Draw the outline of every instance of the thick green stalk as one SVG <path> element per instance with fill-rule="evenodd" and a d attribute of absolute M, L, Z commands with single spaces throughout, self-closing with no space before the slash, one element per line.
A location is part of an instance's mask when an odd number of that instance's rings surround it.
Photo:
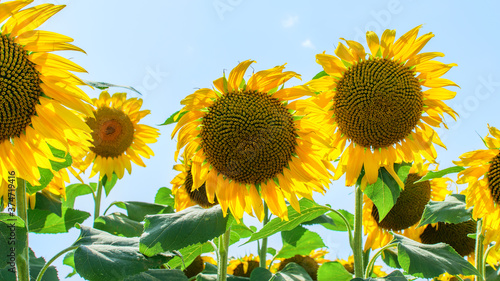
<path fill-rule="evenodd" d="M 52 263 L 59 257 L 63 254 L 70 251 L 78 248 L 80 246 L 71 246 L 69 247 L 64 249 L 57 254 L 45 264 L 39 273 L 37 277 L 36 281 L 41 281 L 43 276 L 45 272 Z"/>
<path fill-rule="evenodd" d="M 21 254 L 16 258 L 16 262 L 18 281 L 30 281 L 29 268 L 29 259 L 28 226 L 27 208 L 26 185 L 26 181 L 22 179 L 18 178 L 17 180 L 16 197 L 16 207 L 17 215 L 24 221 L 26 228 L 26 245 Z"/>
<path fill-rule="evenodd" d="M 94 199 L 95 203 L 94 214 L 94 227 L 95 225 L 95 221 L 100 215 L 100 208 L 102 192 L 103 187 L 102 182 L 102 180 L 100 180 L 98 184 L 97 190 L 97 194 L 95 198 Z"/>
<path fill-rule="evenodd" d="M 484 246 L 483 244 L 484 240 L 484 236 L 482 232 L 482 219 L 477 220 L 476 242 L 475 249 L 475 264 L 476 268 L 480 274 L 480 276 L 477 276 L 476 279 L 478 281 L 482 281 L 484 280 L 485 272 L 485 266 L 483 257 L 484 253 Z"/>
<path fill-rule="evenodd" d="M 228 254 L 229 242 L 231 230 L 229 227 L 228 230 L 223 234 L 219 237 L 218 250 L 218 268 L 217 273 L 218 277 L 217 280 L 220 281 L 226 281 L 227 279 Z"/>
<path fill-rule="evenodd" d="M 259 260 L 260 258 L 259 266 L 265 268 L 266 268 L 267 245 L 268 239 L 269 238 L 265 237 L 263 238 L 262 239 L 262 244 L 259 250 Z M 267 204 L 264 201 L 264 213 L 263 226 L 264 226 L 268 223 L 269 219 L 268 215 L 269 211 Z"/>
<path fill-rule="evenodd" d="M 354 226 L 354 233 L 352 247 L 354 258 L 354 272 L 356 278 L 363 278 L 363 261 L 362 238 L 362 213 L 363 193 L 360 186 L 355 186 L 355 203 Z"/>

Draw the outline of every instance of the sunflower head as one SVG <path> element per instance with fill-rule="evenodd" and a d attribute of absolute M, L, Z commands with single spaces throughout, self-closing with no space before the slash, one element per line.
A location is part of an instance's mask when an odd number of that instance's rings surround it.
<path fill-rule="evenodd" d="M 360 43 L 345 39 L 347 46 L 340 42 L 335 52 L 336 56 L 323 53 L 316 56 L 317 61 L 327 74 L 306 84 L 323 93 L 324 97 L 315 100 L 318 105 L 329 111 L 331 129 L 334 133 L 333 146 L 340 150 L 330 154 L 330 158 L 341 157 L 335 173 L 335 180 L 345 173 L 347 185 L 353 185 L 364 167 L 366 178 L 369 184 L 376 182 L 379 167 L 392 167 L 392 163 L 413 162 L 421 164 L 426 160 L 433 163 L 437 155 L 433 143 L 444 146 L 432 127 L 439 127 L 443 122 L 443 112 L 454 118 L 458 115 L 441 101 L 455 97 L 455 93 L 442 87 L 457 85 L 453 82 L 440 77 L 457 64 L 445 64 L 431 59 L 444 55 L 436 52 L 419 53 L 426 44 L 434 35 L 430 33 L 418 37 L 419 26 L 395 40 L 395 30 L 385 30 L 380 39 L 374 32 L 367 32 L 366 38 L 371 53 L 366 53 L 364 48 Z"/>
<path fill-rule="evenodd" d="M 467 236 L 468 234 L 475 233 L 477 224 L 473 219 L 465 222 L 455 224 L 451 223 L 438 222 L 436 225 L 427 225 L 420 236 L 421 242 L 425 244 L 434 244 L 442 242 L 451 246 L 456 252 L 462 256 L 469 256 L 474 254 L 475 246 L 475 240 Z"/>
<path fill-rule="evenodd" d="M 53 32 L 37 30 L 45 21 L 63 9 L 64 5 L 43 4 L 31 7 L 25 7 L 34 1 L 10 1 L 0 3 L 0 23 L 3 23 L 0 29 L 0 149 L 1 153 L 0 160 L 0 196 L 7 200 L 7 178 L 9 171 L 14 171 L 16 176 L 25 180 L 32 185 L 39 185 L 41 176 L 39 168 L 47 169 L 56 174 L 57 170 L 53 168 L 50 161 L 61 162 L 60 158 L 55 156 L 54 148 L 74 156 L 83 151 L 87 151 L 90 144 L 90 129 L 77 114 L 92 114 L 91 99 L 77 86 L 86 84 L 71 72 L 85 72 L 85 70 L 72 61 L 52 53 L 54 51 L 66 51 L 71 50 L 85 52 L 72 44 L 72 38 Z M 63 189 L 58 191 L 65 194 Z"/>
<path fill-rule="evenodd" d="M 247 69 L 253 61 L 249 60 L 241 63 L 232 70 L 227 78 L 224 76 L 214 81 L 215 90 L 205 88 L 197 91 L 183 100 L 184 108 L 179 112 L 177 125 L 173 132 L 172 137 L 178 134 L 178 148 L 176 157 L 183 148 L 183 157 L 191 161 L 190 173 L 192 178 L 191 190 L 197 190 L 203 185 L 209 202 L 213 202 L 216 197 L 225 215 L 228 208 L 236 218 L 241 218 L 243 213 L 256 214 L 260 220 L 263 216 L 263 198 L 274 214 L 282 218 L 287 218 L 286 198 L 294 208 L 299 209 L 297 196 L 312 198 L 312 191 L 324 192 L 323 186 L 329 182 L 328 164 L 321 159 L 328 151 L 328 137 L 319 121 L 322 110 L 307 99 L 290 101 L 294 99 L 314 94 L 309 87 L 303 86 L 284 88 L 283 84 L 290 79 L 300 75 L 290 71 L 284 72 L 284 65 L 252 74 L 247 83 L 243 78 Z"/>
<path fill-rule="evenodd" d="M 348 260 L 338 259 L 334 261 L 336 261 L 343 265 L 343 266 L 349 273 L 354 274 L 354 256 L 352 255 L 350 256 L 349 256 Z M 383 270 L 382 272 L 382 266 L 376 265 L 373 267 L 372 276 L 373 277 L 382 277 L 387 276 L 387 272 L 386 274 Z"/>
<path fill-rule="evenodd" d="M 214 259 L 208 256 L 204 256 L 198 255 L 193 261 L 190 265 L 183 270 L 184 274 L 189 278 L 195 277 L 205 269 L 205 263 L 207 262 L 216 265 L 216 263 Z"/>
<path fill-rule="evenodd" d="M 259 256 L 253 256 L 253 254 L 249 254 L 251 255 L 238 259 L 231 259 L 229 262 L 228 268 L 227 269 L 227 273 L 235 276 L 246 277 L 250 277 L 251 273 L 254 269 L 259 267 L 260 260 Z"/>
<path fill-rule="evenodd" d="M 288 263 L 293 262 L 299 265 L 304 268 L 309 275 L 313 280 L 317 280 L 317 272 L 320 265 L 324 263 L 330 261 L 324 258 L 328 251 L 321 249 L 317 250 L 312 250 L 309 255 L 296 255 L 290 258 L 284 259 L 279 259 L 281 263 L 274 264 L 271 269 L 273 272 L 277 272 L 283 270 Z"/>
<path fill-rule="evenodd" d="M 107 91 L 103 91 L 100 95 L 98 99 L 92 99 L 95 107 L 93 114 L 85 118 L 85 121 L 92 131 L 92 145 L 88 154 L 84 156 L 84 160 L 80 159 L 76 165 L 82 171 L 86 170 L 93 162 L 92 170 L 90 178 L 99 173 L 101 179 L 105 174 L 109 180 L 115 172 L 119 179 L 123 177 L 125 169 L 130 173 L 132 169 L 131 162 L 144 167 L 145 165 L 141 157 L 149 158 L 155 153 L 146 145 L 149 143 L 155 143 L 159 134 L 158 129 L 139 123 L 151 111 L 147 110 L 141 110 L 142 100 L 137 98 L 131 98 L 127 99 L 126 93 L 115 93 L 111 97 Z"/>
<path fill-rule="evenodd" d="M 448 178 L 438 178 L 430 180 L 418 182 L 427 172 L 428 165 L 425 165 L 425 171 L 418 172 L 418 168 L 413 165 L 404 183 L 404 188 L 400 193 L 396 202 L 392 208 L 382 220 L 380 220 L 378 209 L 369 198 L 365 195 L 363 213 L 363 221 L 365 232 L 368 236 L 366 241 L 365 248 L 369 248 L 376 249 L 383 246 L 391 241 L 393 236 L 388 233 L 391 231 L 405 235 L 413 239 L 417 239 L 419 234 L 423 228 L 415 228 L 421 218 L 426 205 L 431 199 L 437 201 L 444 200 L 445 196 L 450 193 L 447 187 Z"/>
<path fill-rule="evenodd" d="M 500 221 L 500 209 L 498 206 L 499 202 L 500 186 L 500 131 L 494 127 L 489 126 L 489 134 L 483 140 L 487 149 L 473 151 L 464 153 L 459 157 L 461 161 L 454 161 L 455 164 L 467 168 L 458 174 L 457 184 L 468 184 L 468 186 L 463 192 L 466 196 L 466 208 L 473 207 L 472 215 L 475 220 L 482 219 L 484 232 L 486 238 L 484 242 L 488 244 L 494 241 L 500 241 L 500 235 L 498 231 L 498 221 Z"/>
<path fill-rule="evenodd" d="M 175 197 L 175 207 L 177 211 L 179 211 L 196 204 L 204 208 L 209 208 L 213 206 L 218 204 L 217 198 L 208 198 L 206 190 L 205 183 L 198 187 L 198 189 L 193 189 L 193 180 L 191 172 L 191 164 L 179 164 L 174 166 L 174 170 L 176 170 L 180 172 L 171 182 L 173 185 L 172 191 Z"/>

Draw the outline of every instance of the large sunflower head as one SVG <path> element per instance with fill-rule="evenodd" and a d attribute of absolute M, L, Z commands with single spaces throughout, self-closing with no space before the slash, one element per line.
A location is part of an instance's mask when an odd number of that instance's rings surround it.
<path fill-rule="evenodd" d="M 191 159 L 192 190 L 196 190 L 204 184 L 209 201 L 216 197 L 225 215 L 228 207 L 236 218 L 241 218 L 244 211 L 252 215 L 252 207 L 259 220 L 263 218 L 263 198 L 273 213 L 282 218 L 287 218 L 286 198 L 295 209 L 299 209 L 297 196 L 312 198 L 312 190 L 323 192 L 323 186 L 329 182 L 330 175 L 326 168 L 330 164 L 321 158 L 328 150 L 327 135 L 323 124 L 316 121 L 323 111 L 307 99 L 291 100 L 305 96 L 314 94 L 307 86 L 284 88 L 283 84 L 293 77 L 300 77 L 294 71 L 283 72 L 284 66 L 278 66 L 271 69 L 254 73 L 246 83 L 243 77 L 247 69 L 253 61 L 249 60 L 241 63 L 232 70 L 227 79 L 222 77 L 214 81 L 215 89 L 201 89 L 190 95 L 181 102 L 184 106 L 179 113 L 180 117 L 171 137 L 178 133 L 176 159 L 182 147 L 184 159 Z"/>
<path fill-rule="evenodd" d="M 388 232 L 392 232 L 404 235 L 415 240 L 418 239 L 418 235 L 423 231 L 423 228 L 416 228 L 420 220 L 426 205 L 430 200 L 441 201 L 452 192 L 447 189 L 449 179 L 445 178 L 436 178 L 428 181 L 416 182 L 428 173 L 424 170 L 419 172 L 417 167 L 413 165 L 404 183 L 404 188 L 401 192 L 395 204 L 386 216 L 380 221 L 379 213 L 377 208 L 366 195 L 364 199 L 363 216 L 364 233 L 367 237 L 365 248 L 377 249 L 385 245 L 391 241 L 394 237 Z"/>
<path fill-rule="evenodd" d="M 475 249 L 475 239 L 468 237 L 468 234 L 472 234 L 476 233 L 477 222 L 473 220 L 467 221 L 455 224 L 451 223 L 439 222 L 435 224 L 430 224 L 425 227 L 423 232 L 419 236 L 421 243 L 428 244 L 434 244 L 442 242 L 451 246 L 459 255 L 464 256 L 472 257 Z"/>
<path fill-rule="evenodd" d="M 500 209 L 498 205 L 500 202 L 500 131 L 494 127 L 489 126 L 489 134 L 483 139 L 487 149 L 467 152 L 460 156 L 460 161 L 454 161 L 455 164 L 467 168 L 458 174 L 458 178 L 457 183 L 462 184 L 467 183 L 468 187 L 463 192 L 466 196 L 466 208 L 473 207 L 473 217 L 475 220 L 482 218 L 486 238 L 484 242 L 500 241 L 500 235 L 498 231 L 500 216 Z"/>
<path fill-rule="evenodd" d="M 440 52 L 419 53 L 425 45 L 434 35 L 430 33 L 417 37 L 421 25 L 411 30 L 395 41 L 395 30 L 385 30 L 380 39 L 374 32 L 367 32 L 367 43 L 371 53 L 366 53 L 362 45 L 356 41 L 345 40 L 347 46 L 340 42 L 335 52 L 336 56 L 323 53 L 316 56 L 317 61 L 323 68 L 326 75 L 307 84 L 321 92 L 324 97 L 316 99 L 317 104 L 329 111 L 330 123 L 333 127 L 334 135 L 333 146 L 339 149 L 330 155 L 335 158 L 341 152 L 341 158 L 335 173 L 335 180 L 346 173 L 346 185 L 354 185 L 363 166 L 368 183 L 376 183 L 379 167 L 383 166 L 391 168 L 393 163 L 410 162 L 423 163 L 425 159 L 433 163 L 437 155 L 433 143 L 444 147 L 433 127 L 438 127 L 443 123 L 444 113 L 456 118 L 457 114 L 441 101 L 453 98 L 456 93 L 444 88 L 446 86 L 457 86 L 451 81 L 440 77 L 457 64 L 445 64 L 431 59 L 444 56 Z"/>
<path fill-rule="evenodd" d="M 188 163 L 184 163 L 182 164 L 178 164 L 174 166 L 174 170 L 178 171 L 179 173 L 171 182 L 173 186 L 172 188 L 172 192 L 175 198 L 175 209 L 179 211 L 196 204 L 204 208 L 209 208 L 213 206 L 218 204 L 217 197 L 208 197 L 206 191 L 205 182 L 199 188 L 195 190 L 192 188 L 193 184 L 193 180 L 191 172 L 191 165 Z"/>
<path fill-rule="evenodd" d="M 23 178 L 32 185 L 39 185 L 40 175 L 38 167 L 53 170 L 49 160 L 58 161 L 51 149 L 56 148 L 72 155 L 83 150 L 87 150 L 90 145 L 90 128 L 75 114 L 92 114 L 89 97 L 76 86 L 85 84 L 71 72 L 86 72 L 83 68 L 67 59 L 52 53 L 52 51 L 83 50 L 71 44 L 73 40 L 69 37 L 49 31 L 34 30 L 62 9 L 64 5 L 43 4 L 28 8 L 24 8 L 33 1 L 10 1 L 0 3 L 0 22 L 4 23 L 0 30 L 0 150 L 0 162 L 1 186 L 5 185 L 9 171 L 15 171 L 17 177 Z M 3 187 L 0 194 L 5 195 L 6 191 Z"/>
<path fill-rule="evenodd" d="M 85 121 L 91 129 L 92 141 L 92 145 L 89 152 L 84 159 L 79 160 L 78 167 L 81 171 L 86 170 L 93 162 L 90 178 L 99 173 L 101 179 L 105 174 L 109 180 L 115 172 L 120 179 L 124 176 L 125 168 L 130 174 L 132 169 L 131 162 L 143 167 L 146 166 L 140 156 L 147 158 L 154 155 L 153 151 L 146 145 L 149 143 L 155 143 L 159 134 L 158 129 L 143 124 L 139 124 L 142 118 L 149 114 L 150 110 L 141 110 L 142 103 L 142 99 L 134 98 L 127 99 L 126 93 L 115 93 L 111 97 L 107 91 L 104 91 L 100 94 L 99 99 L 92 99 L 95 107 L 93 114 L 85 118 Z"/>

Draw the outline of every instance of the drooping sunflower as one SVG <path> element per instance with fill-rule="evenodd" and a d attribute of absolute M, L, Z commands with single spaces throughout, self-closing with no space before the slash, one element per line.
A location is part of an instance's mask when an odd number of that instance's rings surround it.
<path fill-rule="evenodd" d="M 500 209 L 498 205 L 500 202 L 500 131 L 494 127 L 488 125 L 489 134 L 483 139 L 487 149 L 467 152 L 460 156 L 460 161 L 454 161 L 455 164 L 467 168 L 458 174 L 457 184 L 463 184 L 467 182 L 468 186 L 463 192 L 466 196 L 466 208 L 473 207 L 472 215 L 475 220 L 482 219 L 483 230 L 486 237 L 485 243 L 496 241 L 499 246 L 500 236 L 499 230 L 500 228 Z"/>
<path fill-rule="evenodd" d="M 354 256 L 352 255 L 347 259 L 349 260 L 338 259 L 334 261 L 336 261 L 343 265 L 344 267 L 349 273 L 354 274 Z M 387 272 L 386 274 L 383 270 L 382 272 L 382 266 L 378 265 L 374 265 L 376 266 L 373 266 L 372 275 L 371 277 L 382 277 L 387 276 Z"/>
<path fill-rule="evenodd" d="M 376 249 L 384 246 L 392 241 L 393 237 L 388 231 L 404 235 L 416 241 L 424 228 L 416 228 L 420 220 L 426 205 L 430 200 L 441 201 L 452 192 L 447 189 L 447 183 L 451 179 L 443 178 L 437 178 L 430 180 L 414 183 L 427 174 L 428 165 L 424 165 L 424 170 L 419 172 L 417 166 L 413 165 L 405 181 L 404 189 L 401 192 L 395 204 L 382 221 L 379 221 L 379 213 L 377 208 L 369 198 L 365 195 L 364 199 L 363 216 L 363 220 L 364 232 L 367 237 L 365 244 L 365 249 Z"/>
<path fill-rule="evenodd" d="M 259 256 L 255 256 L 251 254 L 242 258 L 235 259 L 235 258 L 229 260 L 229 264 L 227 268 L 227 273 L 231 275 L 242 277 L 250 277 L 251 273 L 254 269 L 259 267 L 260 261 L 260 260 Z M 266 261 L 269 262 L 271 261 Z"/>
<path fill-rule="evenodd" d="M 474 261 L 475 240 L 466 235 L 476 233 L 477 222 L 473 220 L 469 220 L 458 224 L 451 223 L 439 222 L 435 224 L 430 224 L 424 227 L 424 230 L 416 240 L 424 244 L 434 244 L 442 242 L 451 246 L 460 256 L 466 256 L 470 262 Z"/>
<path fill-rule="evenodd" d="M 217 197 L 214 198 L 214 202 L 210 203 L 207 196 L 205 184 L 204 182 L 198 189 L 194 190 L 192 188 L 193 184 L 193 180 L 191 172 L 191 165 L 184 163 L 182 164 L 178 164 L 174 166 L 174 170 L 181 172 L 171 181 L 173 186 L 172 189 L 172 193 L 175 198 L 175 207 L 176 211 L 180 211 L 196 204 L 202 207 L 207 208 L 211 207 L 218 204 Z"/>
<path fill-rule="evenodd" d="M 224 76 L 214 81 L 215 89 L 202 88 L 187 97 L 181 102 L 184 106 L 177 116 L 178 122 L 172 134 L 172 138 L 178 133 L 176 160 L 180 151 L 183 147 L 183 158 L 191 160 L 192 190 L 196 190 L 204 184 L 209 203 L 213 203 L 215 196 L 226 215 L 228 207 L 236 218 L 241 218 L 244 211 L 252 215 L 252 209 L 260 220 L 264 217 L 262 198 L 276 216 L 287 219 L 287 212 L 285 197 L 296 210 L 300 209 L 296 196 L 312 198 L 312 191 L 323 192 L 331 177 L 326 167 L 333 169 L 330 163 L 322 160 L 329 148 L 328 135 L 322 123 L 316 122 L 317 116 L 325 115 L 323 110 L 307 99 L 291 100 L 315 94 L 307 87 L 302 85 L 284 89 L 283 84 L 291 78 L 300 76 L 294 72 L 289 71 L 283 72 L 284 66 L 279 66 L 252 74 L 246 84 L 243 77 L 247 69 L 253 61 L 248 60 L 241 63 L 232 70 L 227 78 Z"/>
<path fill-rule="evenodd" d="M 443 87 L 450 86 L 458 86 L 454 82 L 440 77 L 457 64 L 445 64 L 431 59 L 445 55 L 438 52 L 419 53 L 426 44 L 434 35 L 430 33 L 417 37 L 421 25 L 411 30 L 395 41 L 395 30 L 385 30 L 380 40 L 374 32 L 367 32 L 366 38 L 371 54 L 367 54 L 360 43 L 345 39 L 347 46 L 340 42 L 335 52 L 336 56 L 323 53 L 316 56 L 317 61 L 327 74 L 306 84 L 317 90 L 322 92 L 316 103 L 329 112 L 330 122 L 334 132 L 333 145 L 336 149 L 329 155 L 332 160 L 340 156 L 340 160 L 336 168 L 334 180 L 346 173 L 346 185 L 354 185 L 363 167 L 366 181 L 371 184 L 377 181 L 379 167 L 385 167 L 398 180 L 392 168 L 392 163 L 413 162 L 422 164 L 426 160 L 433 163 L 437 155 L 433 144 L 445 147 L 432 127 L 438 127 L 443 124 L 444 112 L 456 120 L 457 113 L 441 101 L 453 98 L 457 94 Z"/>
<path fill-rule="evenodd" d="M 281 261 L 275 265 L 273 265 L 271 269 L 273 272 L 277 272 L 283 270 L 288 263 L 293 262 L 299 265 L 304 268 L 304 269 L 313 280 L 317 280 L 317 272 L 320 266 L 324 263 L 330 261 L 324 258 L 328 251 L 321 249 L 317 250 L 312 250 L 309 255 L 296 255 L 290 258 L 284 259 L 277 259 Z"/>
<path fill-rule="evenodd" d="M 147 145 L 149 143 L 155 143 L 159 135 L 158 129 L 138 123 L 151 112 L 148 110 L 141 110 L 142 103 L 142 99 L 134 98 L 127 99 L 126 93 L 115 93 L 111 97 L 107 91 L 104 91 L 100 94 L 99 99 L 92 99 L 95 109 L 92 115 L 85 117 L 85 121 L 91 129 L 92 141 L 92 145 L 88 154 L 81 158 L 75 166 L 84 171 L 93 163 L 90 177 L 100 174 L 99 179 L 106 175 L 109 180 L 115 172 L 120 180 L 123 176 L 126 169 L 130 174 L 132 169 L 131 162 L 143 167 L 146 166 L 140 156 L 148 159 L 155 154 Z"/>
<path fill-rule="evenodd" d="M 90 145 L 90 129 L 76 114 L 92 114 L 91 99 L 77 86 L 85 84 L 71 72 L 86 72 L 83 68 L 69 60 L 50 52 L 71 50 L 85 52 L 72 44 L 72 38 L 54 32 L 34 30 L 63 8 L 64 5 L 43 4 L 24 9 L 31 1 L 10 1 L 0 3 L 0 22 L 5 22 L 0 30 L 0 174 L 1 186 L 0 195 L 6 200 L 8 191 L 4 188 L 8 171 L 15 171 L 17 176 L 34 185 L 38 185 L 40 177 L 39 167 L 52 170 L 49 160 L 60 162 L 61 160 L 53 155 L 52 147 L 71 154 L 87 150 Z"/>
<path fill-rule="evenodd" d="M 195 258 L 193 262 L 183 270 L 184 274 L 189 278 L 195 277 L 197 275 L 202 272 L 205 268 L 205 263 L 210 263 L 214 265 L 217 265 L 216 261 L 211 257 L 209 256 L 202 256 L 200 255 Z"/>

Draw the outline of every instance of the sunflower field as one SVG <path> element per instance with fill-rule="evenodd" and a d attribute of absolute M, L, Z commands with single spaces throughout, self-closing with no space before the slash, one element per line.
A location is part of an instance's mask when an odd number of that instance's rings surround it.
<path fill-rule="evenodd" d="M 53 1 L 13 0 L 0 3 L 0 281 L 52 281 L 61 280 L 124 281 L 383 281 L 438 280 L 447 281 L 500 281 L 500 116 L 500 79 L 498 50 L 500 20 L 497 2 L 405 1 L 307 2 L 223 0 L 197 1 Z"/>

